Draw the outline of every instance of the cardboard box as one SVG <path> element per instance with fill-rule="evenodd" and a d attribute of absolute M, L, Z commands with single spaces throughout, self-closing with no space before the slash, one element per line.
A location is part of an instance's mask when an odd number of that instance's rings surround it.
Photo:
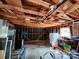
<path fill-rule="evenodd" d="M 0 50 L 0 59 L 3 59 L 4 55 L 4 51 L 2 50 Z"/>

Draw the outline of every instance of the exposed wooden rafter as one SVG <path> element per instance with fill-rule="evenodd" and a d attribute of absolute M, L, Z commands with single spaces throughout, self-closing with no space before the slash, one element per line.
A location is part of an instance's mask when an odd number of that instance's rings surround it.
<path fill-rule="evenodd" d="M 15 7 L 11 5 L 4 4 L 0 4 L 0 8 L 7 8 L 8 9 L 15 10 L 25 13 L 27 13 L 40 16 L 45 16 L 46 14 L 41 13 L 34 11 L 26 9 L 21 8 L 19 7 Z"/>
<path fill-rule="evenodd" d="M 53 22 L 53 24 L 51 24 L 39 23 L 41 24 L 37 23 L 25 22 L 20 21 L 16 20 L 18 21 L 13 21 L 11 19 L 12 24 L 14 22 L 14 24 L 17 24 L 22 26 L 34 28 L 47 28 L 56 26 L 60 26 L 62 24 L 64 23 L 59 23 Z M 17 23 L 15 23 L 15 22 L 16 22 Z M 28 26 L 28 24 L 29 24 L 29 25 Z"/>
<path fill-rule="evenodd" d="M 66 15 L 67 14 L 61 13 L 55 16 L 58 16 L 56 17 L 67 20 L 72 21 L 73 19 Z"/>
<path fill-rule="evenodd" d="M 3 0 L 0 0 L 0 14 L 2 17 L 3 15 L 5 19 L 6 18 L 11 22 L 15 24 L 24 26 L 31 27 L 36 28 L 34 27 L 39 28 L 39 27 L 43 28 L 48 27 L 58 26 L 62 24 L 67 24 L 67 22 L 73 21 L 74 17 L 76 19 L 79 19 L 79 8 L 78 10 L 79 6 L 79 2 L 75 3 L 75 4 L 70 1 L 72 0 L 68 0 L 64 2 L 61 4 L 60 5 L 60 1 L 65 1 L 63 0 L 7 0 L 1 1 Z M 65 23 L 64 21 L 62 22 L 61 20 L 65 20 Z M 46 21 L 41 21 L 44 19 Z M 4 1 L 7 2 L 5 4 Z M 53 2 L 55 3 L 53 6 Z"/>
<path fill-rule="evenodd" d="M 6 4 L 12 5 L 18 7 L 22 7 L 22 5 L 21 0 L 4 0 L 8 3 Z"/>
<path fill-rule="evenodd" d="M 60 5 L 60 6 L 51 14 L 56 15 L 57 12 L 61 12 L 66 10 L 72 6 L 74 4 L 70 2 L 72 1 L 70 1 L 69 0 L 65 2 Z"/>
<path fill-rule="evenodd" d="M 79 2 L 77 3 L 76 3 L 66 10 L 65 13 L 68 14 L 71 12 L 72 12 L 79 8 Z"/>
<path fill-rule="evenodd" d="M 65 10 L 69 8 L 73 5 L 70 1 L 67 1 L 61 5 L 57 8 L 55 8 L 57 9 L 53 11 L 50 15 L 48 13 L 48 17 L 45 18 L 44 16 L 44 19 L 51 18 L 53 18 L 51 17 L 58 15 L 55 13 L 59 13 L 57 12 L 61 13 L 65 11 Z M 69 18 L 66 14 L 67 18 L 68 20 Z M 63 17 L 62 17 L 62 19 L 67 19 Z M 61 17 L 60 15 L 58 18 Z"/>
<path fill-rule="evenodd" d="M 47 8 L 49 8 L 50 4 L 51 3 L 48 3 L 42 0 L 26 0 L 26 1 L 39 5 L 43 6 Z"/>
<path fill-rule="evenodd" d="M 6 1 L 8 5 L 16 6 L 17 7 L 21 7 L 22 9 L 22 5 L 21 0 L 4 0 Z M 19 12 L 16 10 L 14 11 L 18 12 L 18 14 L 24 15 L 24 13 L 20 12 Z M 10 9 L 10 11 L 11 11 L 11 10 Z"/>
<path fill-rule="evenodd" d="M 72 18 L 76 18 L 73 20 L 78 19 L 79 19 L 79 13 L 71 12 L 73 13 L 66 14 L 72 17 Z"/>
<path fill-rule="evenodd" d="M 64 13 L 64 11 L 71 7 L 73 4 L 72 5 L 71 1 L 67 1 L 65 2 L 58 7 L 49 17 L 50 18 L 54 17 L 52 16 L 58 16 L 53 19 L 60 19 L 61 20 L 62 19 L 68 21 L 72 21 L 73 19 L 69 17 L 69 16 Z"/>
<path fill-rule="evenodd" d="M 26 19 L 26 21 L 21 19 L 18 19 L 17 17 L 5 14 L 1 13 L 0 14 L 1 15 L 2 15 L 8 19 L 9 21 L 10 22 L 14 24 L 23 26 L 27 27 L 36 28 L 45 28 L 49 27 L 60 26 L 62 24 L 64 23 L 59 23 L 51 22 L 54 24 L 50 24 L 40 23 L 31 23 L 29 20 L 29 23 Z"/>
<path fill-rule="evenodd" d="M 38 18 L 26 15 L 17 15 L 9 14 L 2 12 L 0 12 L 0 16 L 1 15 L 5 17 L 17 19 L 20 18 L 18 19 L 23 19 L 23 20 L 27 19 L 31 19 L 36 20 Z"/>

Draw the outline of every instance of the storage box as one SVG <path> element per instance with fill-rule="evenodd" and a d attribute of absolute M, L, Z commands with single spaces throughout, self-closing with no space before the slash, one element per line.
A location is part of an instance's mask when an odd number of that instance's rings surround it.
<path fill-rule="evenodd" d="M 3 59 L 4 57 L 4 51 L 2 50 L 0 50 L 0 59 Z"/>

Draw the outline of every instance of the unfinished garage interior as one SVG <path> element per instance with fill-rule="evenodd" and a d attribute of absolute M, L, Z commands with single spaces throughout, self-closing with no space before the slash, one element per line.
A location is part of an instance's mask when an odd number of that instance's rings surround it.
<path fill-rule="evenodd" d="M 79 59 L 79 0 L 0 0 L 0 59 Z"/>

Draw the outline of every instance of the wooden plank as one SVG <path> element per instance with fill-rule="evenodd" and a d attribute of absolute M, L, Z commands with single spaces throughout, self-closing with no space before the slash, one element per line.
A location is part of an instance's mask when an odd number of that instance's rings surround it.
<path fill-rule="evenodd" d="M 67 1 L 58 7 L 49 17 L 49 18 L 53 16 L 54 14 L 55 16 L 58 11 L 60 13 L 71 7 L 73 5 L 69 0 Z"/>
<path fill-rule="evenodd" d="M 55 11 L 50 14 L 52 15 L 50 15 L 45 19 L 49 18 L 53 18 L 51 17 L 56 16 L 56 13 L 59 12 L 61 13 L 62 12 L 69 8 L 73 5 L 70 1 L 66 1 L 66 2 L 59 6 Z"/>
<path fill-rule="evenodd" d="M 74 11 L 66 14 L 72 17 L 73 18 L 75 19 L 73 20 L 79 19 L 79 10 L 77 9 Z"/>
<path fill-rule="evenodd" d="M 72 17 L 72 18 L 76 18 L 73 20 L 78 19 L 79 19 L 79 14 L 75 14 L 74 12 L 72 13 L 66 14 Z"/>
<path fill-rule="evenodd" d="M 63 23 L 60 23 L 54 22 L 50 24 L 40 23 L 33 23 L 32 21 L 32 23 L 29 21 L 21 19 L 19 19 L 16 17 L 9 15 L 5 14 L 7 15 L 5 15 L 2 13 L 4 17 L 5 17 L 9 20 L 8 21 L 14 24 L 23 26 L 27 27 L 36 28 L 44 28 L 57 26 L 61 25 Z M 1 15 L 1 11 L 0 13 Z"/>
<path fill-rule="evenodd" d="M 25 23 L 18 24 L 20 25 L 27 26 L 25 27 L 37 28 L 44 28 L 57 26 L 62 25 L 59 23 L 48 24 L 42 23 L 39 24 L 27 22 Z"/>
<path fill-rule="evenodd" d="M 69 13 L 74 11 L 79 8 L 79 2 L 73 5 L 68 9 L 64 12 L 67 14 L 69 14 Z"/>
<path fill-rule="evenodd" d="M 21 7 L 22 9 L 22 4 L 21 0 L 6 0 L 7 4 L 10 5 L 18 7 Z M 24 15 L 24 13 L 23 12 L 19 12 L 16 10 L 14 11 L 18 12 L 18 14 Z"/>
<path fill-rule="evenodd" d="M 63 2 L 63 0 L 52 0 L 55 4 L 59 4 Z"/>
<path fill-rule="evenodd" d="M 41 16 L 45 16 L 46 14 L 41 13 L 34 11 L 26 9 L 21 8 L 19 7 L 15 7 L 10 5 L 4 4 L 0 4 L 0 8 L 7 8 L 8 9 L 15 10 L 26 13 L 37 15 Z"/>
<path fill-rule="evenodd" d="M 50 4 L 42 0 L 26 0 L 26 1 L 39 5 L 43 6 L 47 8 L 49 8 Z"/>
<path fill-rule="evenodd" d="M 62 13 L 60 13 L 56 15 L 58 18 L 62 18 L 63 19 L 72 21 L 73 19 L 68 16 L 64 13 L 60 12 Z"/>
<path fill-rule="evenodd" d="M 52 13 L 53 15 L 57 13 L 57 12 L 61 12 L 66 10 L 72 6 L 74 4 L 72 2 L 68 0 L 68 1 L 65 2 L 61 5 Z"/>
<path fill-rule="evenodd" d="M 12 5 L 18 7 L 22 7 L 22 5 L 21 0 L 6 0 L 7 4 Z"/>
<path fill-rule="evenodd" d="M 34 19 L 34 20 L 38 18 L 30 16 L 26 15 L 28 16 L 22 15 L 14 15 L 1 12 L 0 11 L 0 15 L 10 18 L 14 18 L 15 19 L 19 18 L 20 19 L 25 19 L 23 20 L 27 19 L 25 20 L 30 19 Z"/>
<path fill-rule="evenodd" d="M 39 9 L 39 7 L 27 6 L 23 6 L 24 9 L 30 9 L 28 10 L 38 11 Z"/>

